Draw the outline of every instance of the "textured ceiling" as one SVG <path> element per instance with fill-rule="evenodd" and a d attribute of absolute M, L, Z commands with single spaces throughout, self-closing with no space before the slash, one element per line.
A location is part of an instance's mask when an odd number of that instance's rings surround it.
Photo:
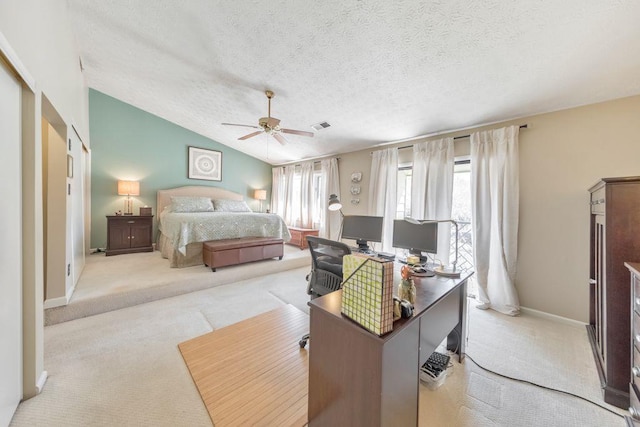
<path fill-rule="evenodd" d="M 231 1 L 193 0 L 178 2 L 171 0 L 67 0 L 89 86 L 229 146 L 273 164 L 364 149 L 375 144 L 592 103 L 640 93 L 640 1 L 603 0 L 538 0 L 534 1 L 470 0 L 411 1 L 403 0 L 333 0 L 317 1 L 273 0 Z M 264 89 L 273 89 L 272 115 L 280 119 L 282 127 L 311 131 L 310 125 L 327 120 L 332 126 L 310 138 L 286 134 L 289 143 L 284 146 L 265 134 L 241 142 L 236 139 L 252 129 L 221 126 L 222 121 L 255 125 L 268 112 Z"/>

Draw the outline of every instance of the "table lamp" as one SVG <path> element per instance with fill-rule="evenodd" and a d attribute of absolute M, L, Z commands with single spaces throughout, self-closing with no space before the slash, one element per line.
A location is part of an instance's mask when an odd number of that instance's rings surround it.
<path fill-rule="evenodd" d="M 124 211 L 124 215 L 132 215 L 133 213 L 132 206 L 133 208 L 132 201 L 130 196 L 139 196 L 140 192 L 139 181 L 129 181 L 119 180 L 117 190 L 118 195 L 126 195 L 127 197 L 124 203 L 125 207 Z"/>
<path fill-rule="evenodd" d="M 266 200 L 267 193 L 266 190 L 255 190 L 254 193 L 254 198 L 260 201 L 260 212 L 262 212 L 262 204 L 264 200 Z"/>
<path fill-rule="evenodd" d="M 455 258 L 450 267 L 440 266 L 434 269 L 435 274 L 446 277 L 456 278 L 461 276 L 460 270 L 456 267 L 458 259 L 458 237 L 459 229 L 458 224 L 455 220 L 451 219 L 441 220 L 418 220 L 408 217 L 403 218 L 408 222 L 419 225 L 433 223 L 439 223 L 448 222 L 453 224 L 455 228 Z"/>

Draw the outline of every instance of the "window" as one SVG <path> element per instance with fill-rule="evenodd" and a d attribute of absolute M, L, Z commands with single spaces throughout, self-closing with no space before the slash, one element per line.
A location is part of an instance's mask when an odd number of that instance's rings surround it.
<path fill-rule="evenodd" d="M 322 189 L 324 178 L 319 170 L 314 170 L 312 178 L 311 215 L 312 227 L 318 229 L 324 218 L 324 211 L 322 208 L 323 203 L 321 199 Z M 304 226 L 303 221 L 301 217 L 302 213 L 302 175 L 297 167 L 293 179 L 292 195 L 290 208 L 292 213 L 289 219 L 290 225 L 297 226 Z"/>
<path fill-rule="evenodd" d="M 320 224 L 324 222 L 325 211 L 323 208 L 324 203 L 322 199 L 323 187 L 325 178 L 320 171 L 314 171 L 313 178 L 313 183 L 312 214 L 313 228 L 318 229 L 320 228 Z"/>
<path fill-rule="evenodd" d="M 398 168 L 397 189 L 397 206 L 395 218 L 400 219 L 411 216 L 411 200 L 412 166 L 403 166 Z"/>
<path fill-rule="evenodd" d="M 473 254 L 472 226 L 471 224 L 472 216 L 471 203 L 470 160 L 456 162 L 454 169 L 454 173 L 452 205 L 452 217 L 458 224 L 459 229 L 458 254 L 458 259 L 457 268 L 473 270 L 474 265 Z M 467 294 L 474 297 L 477 293 L 477 286 L 474 275 L 468 281 Z M 452 234 L 452 241 L 456 237 Z"/>
<path fill-rule="evenodd" d="M 473 269 L 472 231 L 471 226 L 471 211 L 470 160 L 460 160 L 455 162 L 452 201 L 452 217 L 458 224 L 459 229 L 458 256 L 458 262 L 457 267 L 464 269 Z M 411 216 L 412 165 L 403 165 L 398 168 L 397 193 L 397 199 L 396 220 Z M 468 295 L 475 295 L 476 291 L 475 280 L 469 280 Z M 455 230 L 452 226 L 452 251 L 450 259 L 454 260 L 455 248 Z"/>

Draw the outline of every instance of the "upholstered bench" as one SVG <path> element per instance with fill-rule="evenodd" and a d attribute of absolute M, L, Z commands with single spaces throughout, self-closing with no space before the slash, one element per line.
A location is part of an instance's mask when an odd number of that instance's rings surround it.
<path fill-rule="evenodd" d="M 283 256 L 284 246 L 283 239 L 270 237 L 247 237 L 241 238 L 207 241 L 203 243 L 203 263 L 215 272 L 217 267 L 221 267 L 234 265 L 277 257 L 281 260 Z"/>

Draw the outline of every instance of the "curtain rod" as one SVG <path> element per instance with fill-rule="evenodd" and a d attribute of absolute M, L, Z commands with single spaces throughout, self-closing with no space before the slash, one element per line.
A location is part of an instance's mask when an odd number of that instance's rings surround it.
<path fill-rule="evenodd" d="M 467 135 L 462 135 L 454 137 L 452 138 L 455 140 L 463 139 L 468 138 L 472 135 L 469 134 Z M 398 147 L 398 150 L 402 149 L 406 149 L 414 147 L 412 146 L 414 145 L 410 145 L 406 146 Z M 520 129 L 524 129 L 528 128 L 528 124 L 524 124 L 519 126 Z"/>
<path fill-rule="evenodd" d="M 305 162 L 295 163 L 296 162 L 291 163 L 287 163 L 273 166 L 274 167 L 295 166 L 293 167 L 300 166 L 301 166 L 302 163 L 306 163 L 306 160 Z M 315 160 L 311 162 L 314 164 L 321 163 L 321 160 Z M 334 159 L 339 160 L 342 158 L 338 157 L 330 157 L 332 158 L 336 158 Z M 326 158 L 329 159 L 331 158 Z"/>

